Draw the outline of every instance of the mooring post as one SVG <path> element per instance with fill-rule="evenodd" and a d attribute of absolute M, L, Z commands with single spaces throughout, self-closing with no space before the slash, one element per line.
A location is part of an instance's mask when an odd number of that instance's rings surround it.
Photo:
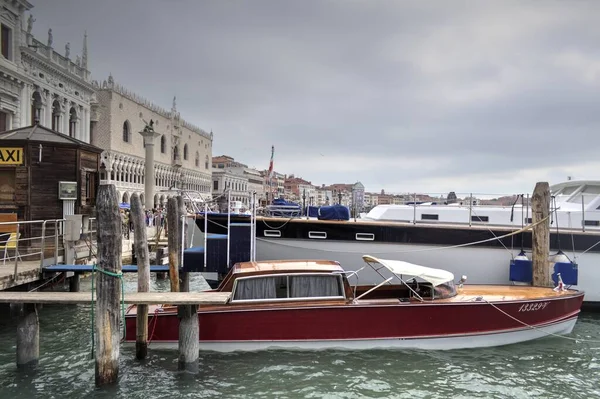
<path fill-rule="evenodd" d="M 534 225 L 532 233 L 532 252 L 533 274 L 533 286 L 538 286 L 545 287 L 552 286 L 551 275 L 548 262 L 550 233 L 549 231 L 550 225 L 548 216 L 550 211 L 550 191 L 548 182 L 538 182 L 535 187 L 532 197 L 532 222 Z"/>
<path fill-rule="evenodd" d="M 80 274 L 76 273 L 71 277 L 69 279 L 69 291 L 72 292 L 79 292 L 80 290 Z"/>
<path fill-rule="evenodd" d="M 17 368 L 31 368 L 37 366 L 39 359 L 39 322 L 36 304 L 20 304 L 15 307 L 18 319 L 17 324 L 17 341 L 16 345 L 17 359 Z"/>
<path fill-rule="evenodd" d="M 185 248 L 186 239 L 187 223 L 187 211 L 182 196 L 177 196 L 178 210 L 178 236 L 179 240 L 178 255 L 178 268 L 180 271 L 180 292 L 189 292 L 189 274 L 182 271 L 181 269 L 183 266 L 183 260 Z"/>
<path fill-rule="evenodd" d="M 199 346 L 199 323 L 196 305 L 178 305 L 178 316 L 180 320 L 179 327 L 179 354 L 178 369 L 190 372 L 198 372 Z M 183 267 L 183 252 L 185 249 L 187 225 L 187 212 L 182 196 L 177 196 L 178 208 L 177 236 L 180 244 L 178 250 L 179 267 Z M 186 272 L 181 272 L 181 292 L 189 292 L 190 288 L 190 274 Z"/>
<path fill-rule="evenodd" d="M 133 222 L 134 232 L 134 245 L 138 271 L 138 292 L 149 292 L 150 288 L 150 264 L 144 211 L 138 194 L 134 193 L 131 197 L 131 217 Z M 148 341 L 148 305 L 137 305 L 136 322 L 136 358 L 139 360 L 145 359 L 147 355 Z"/>
<path fill-rule="evenodd" d="M 164 254 L 164 247 L 157 247 L 156 250 L 156 264 L 161 265 L 163 265 L 162 260 L 163 262 Z M 163 280 L 167 278 L 167 273 L 165 272 L 157 272 L 156 275 L 156 279 L 159 280 Z"/>
<path fill-rule="evenodd" d="M 113 184 L 108 185 L 100 185 L 96 202 L 98 226 L 97 236 L 98 270 L 96 274 L 96 304 L 95 311 L 96 315 L 95 334 L 96 355 L 95 360 L 95 379 L 96 387 L 117 382 L 119 367 L 120 323 L 121 282 L 119 278 L 122 271 L 122 222 L 119 210 L 116 188 Z"/>
<path fill-rule="evenodd" d="M 177 199 L 173 197 L 168 199 L 167 206 L 168 243 L 169 267 L 169 272 L 171 292 L 180 292 L 179 283 L 179 253 L 180 239 L 178 233 L 180 231 L 179 212 L 179 208 L 177 203 Z"/>

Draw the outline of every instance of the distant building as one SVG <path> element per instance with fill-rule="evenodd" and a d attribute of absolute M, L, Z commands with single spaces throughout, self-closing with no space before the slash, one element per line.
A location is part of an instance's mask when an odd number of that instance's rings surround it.
<path fill-rule="evenodd" d="M 222 196 L 227 196 L 227 191 L 229 188 L 231 201 L 240 201 L 244 207 L 248 208 L 249 201 L 248 179 L 244 174 L 242 169 L 237 169 L 225 168 L 221 169 L 215 168 L 212 174 L 212 191 L 213 199 Z"/>
<path fill-rule="evenodd" d="M 116 185 L 120 201 L 128 203 L 131 195 L 137 192 L 144 203 L 145 159 L 145 152 L 142 135 L 138 133 L 145 127 L 145 122 L 154 121 L 154 131 L 161 135 L 156 139 L 154 148 L 156 189 L 152 203 L 154 207 L 164 206 L 167 198 L 176 194 L 175 189 L 191 190 L 198 201 L 211 196 L 211 160 L 213 135 L 183 119 L 177 109 L 174 97 L 170 112 L 117 84 L 110 75 L 108 80 L 97 85 L 97 97 L 102 109 L 97 128 L 97 133 L 93 135 L 92 144 L 104 149 L 102 156 L 102 179 Z"/>

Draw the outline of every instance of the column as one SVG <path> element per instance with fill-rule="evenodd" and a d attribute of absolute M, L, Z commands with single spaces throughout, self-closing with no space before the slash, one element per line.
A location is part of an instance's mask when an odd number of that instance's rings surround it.
<path fill-rule="evenodd" d="M 24 83 L 21 95 L 21 103 L 20 107 L 21 115 L 21 127 L 31 125 L 31 116 L 29 115 L 31 107 L 31 100 L 30 89 L 28 84 Z"/>
<path fill-rule="evenodd" d="M 154 155 L 154 140 L 161 135 L 155 132 L 148 125 L 143 131 L 139 132 L 144 137 L 145 155 L 145 175 L 144 196 L 146 200 L 145 203 L 145 209 L 152 209 L 153 200 L 149 200 L 154 198 L 155 184 Z"/>
<path fill-rule="evenodd" d="M 50 93 L 49 92 L 46 96 L 46 103 L 43 108 L 44 108 L 44 112 L 45 114 L 44 116 L 42 125 L 50 129 L 52 126 L 52 97 Z"/>
<path fill-rule="evenodd" d="M 70 110 L 69 103 L 67 103 L 65 112 L 63 113 L 62 124 L 62 133 L 63 133 L 68 136 L 69 134 L 69 128 Z"/>
<path fill-rule="evenodd" d="M 85 111 L 85 123 L 84 127 L 85 135 L 85 142 L 90 143 L 90 137 L 91 139 L 90 132 L 90 110 L 91 109 L 87 108 L 83 111 Z"/>

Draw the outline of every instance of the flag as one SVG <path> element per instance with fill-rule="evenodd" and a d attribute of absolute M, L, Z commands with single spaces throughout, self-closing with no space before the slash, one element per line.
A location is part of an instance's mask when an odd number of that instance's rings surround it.
<path fill-rule="evenodd" d="M 269 179 L 273 178 L 272 177 L 273 171 L 274 153 L 274 145 L 272 146 L 270 162 L 269 166 L 268 175 Z"/>

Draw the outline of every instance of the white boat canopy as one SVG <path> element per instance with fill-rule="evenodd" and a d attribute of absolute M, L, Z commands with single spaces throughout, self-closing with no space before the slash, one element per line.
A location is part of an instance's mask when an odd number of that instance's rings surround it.
<path fill-rule="evenodd" d="M 427 267 L 414 264 L 407 262 L 395 260 L 389 260 L 379 259 L 369 255 L 364 255 L 363 260 L 368 263 L 377 263 L 383 266 L 396 275 L 407 275 L 420 278 L 430 283 L 434 286 L 437 286 L 447 282 L 454 280 L 454 274 L 445 270 Z"/>

